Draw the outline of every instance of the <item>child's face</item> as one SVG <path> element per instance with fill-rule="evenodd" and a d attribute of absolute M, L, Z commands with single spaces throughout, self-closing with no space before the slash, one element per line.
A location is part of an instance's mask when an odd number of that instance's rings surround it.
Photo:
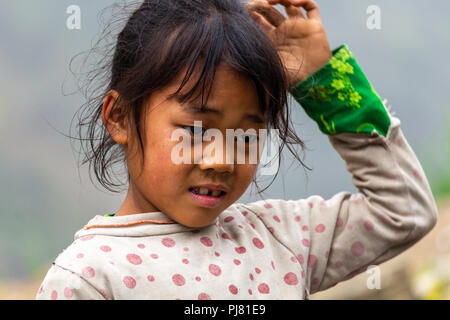
<path fill-rule="evenodd" d="M 138 140 L 127 138 L 124 145 L 130 177 L 130 183 L 127 196 L 117 215 L 121 215 L 159 211 L 181 224 L 191 227 L 202 227 L 211 224 L 219 214 L 239 199 L 249 186 L 256 172 L 258 164 L 251 164 L 247 157 L 245 164 L 237 163 L 237 152 L 235 147 L 233 164 L 226 164 L 226 129 L 241 129 L 245 132 L 249 129 L 254 129 L 258 135 L 260 129 L 266 129 L 266 119 L 259 111 L 257 93 L 252 82 L 226 67 L 220 66 L 217 71 L 214 84 L 206 107 L 220 111 L 222 115 L 211 113 L 190 113 L 184 109 L 193 103 L 180 104 L 177 99 L 165 100 L 168 95 L 175 92 L 181 83 L 182 77 L 172 85 L 154 93 L 146 104 L 144 146 L 145 152 L 144 163 L 140 154 L 133 156 Z M 172 158 L 172 151 L 181 140 L 172 141 L 172 133 L 184 127 L 186 137 L 193 137 L 194 132 L 185 127 L 194 126 L 194 121 L 202 121 L 203 130 L 214 128 L 220 130 L 223 136 L 223 150 L 216 150 L 216 156 L 207 158 L 213 163 L 205 163 L 205 156 L 201 156 L 202 161 L 194 164 L 194 143 L 191 150 L 192 160 L 189 164 L 175 164 Z M 223 185 L 228 192 L 216 206 L 210 206 L 197 202 L 190 191 L 192 187 L 206 184 Z M 200 142 L 200 150 L 205 150 L 206 146 L 215 142 Z M 259 123 L 246 114 L 258 116 L 263 122 Z M 188 83 L 181 92 L 186 92 L 191 88 L 192 84 Z M 261 149 L 257 150 L 257 161 L 259 164 Z M 197 107 L 201 104 L 201 95 L 196 102 Z"/>

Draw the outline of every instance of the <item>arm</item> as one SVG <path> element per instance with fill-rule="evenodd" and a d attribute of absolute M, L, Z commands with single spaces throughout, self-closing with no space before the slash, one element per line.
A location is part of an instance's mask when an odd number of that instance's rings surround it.
<path fill-rule="evenodd" d="M 438 214 L 436 204 L 421 165 L 402 133 L 399 119 L 390 114 L 362 72 L 346 45 L 333 52 L 333 58 L 317 72 L 292 88 L 291 92 L 310 117 L 316 121 L 321 131 L 328 135 L 331 144 L 345 162 L 347 170 L 352 174 L 352 181 L 359 191 L 354 194 L 347 192 L 340 192 L 327 201 L 318 195 L 298 200 L 270 200 L 260 201 L 247 205 L 254 213 L 264 213 L 261 218 L 277 240 L 284 244 L 298 259 L 305 273 L 307 287 L 311 293 L 327 289 L 341 281 L 349 279 L 365 270 L 370 265 L 376 265 L 394 257 L 412 246 L 431 230 L 436 223 Z"/>

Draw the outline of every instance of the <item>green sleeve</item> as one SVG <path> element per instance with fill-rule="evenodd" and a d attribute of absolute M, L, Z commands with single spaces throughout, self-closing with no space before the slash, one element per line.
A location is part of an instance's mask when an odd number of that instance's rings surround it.
<path fill-rule="evenodd" d="M 318 125 L 321 131 L 328 135 L 335 135 L 341 133 L 372 133 L 374 129 L 381 135 L 386 137 L 390 124 L 390 118 L 379 95 L 375 91 L 367 79 L 348 47 L 344 44 L 333 51 L 333 56 L 323 67 L 306 79 L 291 88 L 290 92 L 301 105 L 305 111 Z"/>

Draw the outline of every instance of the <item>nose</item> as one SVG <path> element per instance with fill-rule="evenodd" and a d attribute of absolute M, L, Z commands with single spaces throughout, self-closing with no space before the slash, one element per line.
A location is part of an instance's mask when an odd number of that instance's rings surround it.
<path fill-rule="evenodd" d="M 226 145 L 221 148 L 213 148 L 214 143 L 210 143 L 207 147 L 203 146 L 203 155 L 201 160 L 199 164 L 200 169 L 205 170 L 212 169 L 220 173 L 225 172 L 233 173 L 234 169 L 234 157 L 230 157 L 234 152 L 230 151 L 229 155 L 230 159 L 226 160 L 226 152 L 223 151 L 227 149 Z"/>

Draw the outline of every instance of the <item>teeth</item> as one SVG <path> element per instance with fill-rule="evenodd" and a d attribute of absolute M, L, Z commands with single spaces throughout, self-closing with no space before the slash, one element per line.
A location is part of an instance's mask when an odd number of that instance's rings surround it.
<path fill-rule="evenodd" d="M 198 194 L 203 195 L 207 195 L 217 197 L 221 195 L 222 193 L 223 192 L 219 190 L 213 191 L 211 191 L 207 188 L 202 187 L 198 188 L 194 188 L 193 191 Z"/>
<path fill-rule="evenodd" d="M 219 190 L 215 191 L 213 191 L 212 194 L 212 196 L 218 197 L 221 193 L 221 191 Z"/>
<path fill-rule="evenodd" d="M 201 187 L 203 188 L 198 188 L 197 190 L 200 195 L 208 195 L 209 191 L 207 188 L 205 188 Z"/>

